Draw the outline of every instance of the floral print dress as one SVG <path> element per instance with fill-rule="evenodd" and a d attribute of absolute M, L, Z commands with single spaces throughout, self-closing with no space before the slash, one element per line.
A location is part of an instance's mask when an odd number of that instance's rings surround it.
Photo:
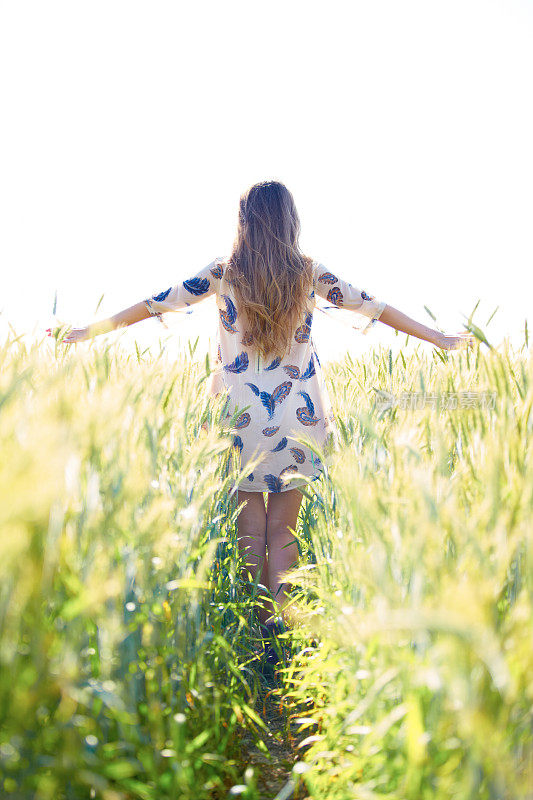
<path fill-rule="evenodd" d="M 213 394 L 227 390 L 230 403 L 229 415 L 239 412 L 232 428 L 233 446 L 243 469 L 251 459 L 255 461 L 236 488 L 256 492 L 281 492 L 304 485 L 320 477 L 323 471 L 323 463 L 312 448 L 326 455 L 329 444 L 334 441 L 336 428 L 318 356 L 311 334 L 314 310 L 317 295 L 338 307 L 352 310 L 372 319 L 370 325 L 381 316 L 385 303 L 350 284 L 315 261 L 313 265 L 313 288 L 309 295 L 306 313 L 294 333 L 290 350 L 283 358 L 264 359 L 254 351 L 249 333 L 242 327 L 237 298 L 225 277 L 226 259 L 221 257 L 214 260 L 194 276 L 167 289 L 144 301 L 149 312 L 154 315 L 182 309 L 215 294 L 218 311 L 218 347 L 217 364 L 211 388 Z"/>

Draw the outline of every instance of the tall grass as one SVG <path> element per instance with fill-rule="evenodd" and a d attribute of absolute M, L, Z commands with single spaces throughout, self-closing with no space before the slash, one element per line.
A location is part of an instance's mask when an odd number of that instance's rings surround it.
<path fill-rule="evenodd" d="M 533 385 L 531 359 L 503 348 L 503 352 L 435 354 L 433 359 L 399 355 L 393 365 L 384 350 L 364 364 L 347 362 L 333 366 L 329 380 L 343 440 L 331 468 L 335 502 L 302 531 L 316 556 L 315 566 L 295 573 L 307 640 L 318 636 L 318 646 L 304 648 L 286 675 L 286 699 L 306 736 L 299 750 L 305 754 L 307 786 L 313 798 L 427 798 L 432 800 L 531 797 L 533 782 L 531 735 L 533 688 L 532 609 L 532 549 L 533 467 L 531 453 Z M 395 393 L 422 390 L 435 393 L 496 391 L 495 409 L 476 405 L 456 408 L 382 409 L 370 400 L 372 386 Z"/>
<path fill-rule="evenodd" d="M 242 577 L 235 538 L 236 500 L 230 489 L 237 477 L 223 429 L 225 403 L 207 397 L 208 363 L 181 356 L 175 361 L 144 354 L 129 355 L 96 341 L 89 347 L 68 348 L 10 340 L 0 350 L 0 792 L 15 798 L 120 799 L 262 797 L 241 743 L 252 735 L 260 745 L 266 724 L 258 710 L 262 685 L 254 657 L 253 596 Z M 298 526 L 301 562 L 292 579 L 301 622 L 291 635 L 293 659 L 283 674 L 279 700 L 292 714 L 296 765 L 282 796 L 302 779 L 311 798 L 526 799 L 531 779 L 531 711 L 533 692 L 531 550 L 533 383 L 530 353 L 503 351 L 397 355 L 382 348 L 357 361 L 348 358 L 327 368 L 327 381 L 339 429 L 338 449 L 327 461 L 327 475 L 306 489 Z M 495 391 L 495 408 L 379 408 L 376 393 Z"/>
<path fill-rule="evenodd" d="M 226 795 L 229 788 L 244 781 L 238 732 L 263 724 L 253 708 L 258 676 L 246 666 L 250 658 L 250 601 L 240 584 L 234 538 L 236 504 L 230 493 L 232 474 L 227 456 L 228 438 L 220 434 L 222 402 L 207 403 L 205 367 L 185 360 L 176 364 L 122 354 L 102 347 L 75 352 L 8 342 L 1 351 L 0 430 L 2 459 L 0 469 L 0 761 L 2 790 L 12 796 L 46 798 L 79 797 L 200 798 Z"/>

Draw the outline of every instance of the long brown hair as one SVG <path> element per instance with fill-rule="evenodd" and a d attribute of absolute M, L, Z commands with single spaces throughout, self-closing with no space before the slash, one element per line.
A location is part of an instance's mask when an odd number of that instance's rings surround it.
<path fill-rule="evenodd" d="M 302 253 L 299 246 L 300 221 L 291 192 L 282 183 L 275 181 L 264 181 L 251 186 L 240 198 L 237 235 L 228 261 L 226 273 L 228 281 L 233 288 L 247 321 L 245 333 L 256 351 L 263 356 L 283 357 L 290 347 L 295 330 L 305 317 L 308 310 L 309 294 L 312 289 L 312 259 Z"/>

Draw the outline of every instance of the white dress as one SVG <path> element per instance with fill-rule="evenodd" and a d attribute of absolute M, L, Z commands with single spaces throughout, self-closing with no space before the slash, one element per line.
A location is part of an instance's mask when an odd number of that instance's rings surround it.
<path fill-rule="evenodd" d="M 333 274 L 317 261 L 313 262 L 313 289 L 309 295 L 307 312 L 294 333 L 290 350 L 283 359 L 269 359 L 266 364 L 250 344 L 247 331 L 242 329 L 237 298 L 225 277 L 226 258 L 217 258 L 190 279 L 178 283 L 144 301 L 151 314 L 158 315 L 170 311 L 177 311 L 215 294 L 218 308 L 218 349 L 217 368 L 211 390 L 214 395 L 221 390 L 228 390 L 229 413 L 240 412 L 232 428 L 234 452 L 239 455 L 242 468 L 253 458 L 261 459 L 237 486 L 240 490 L 256 492 L 281 492 L 305 485 L 321 476 L 323 469 L 322 461 L 305 442 L 295 437 L 303 437 L 324 454 L 334 439 L 336 428 L 319 360 L 311 334 L 316 295 L 341 308 L 353 310 L 371 319 L 371 324 L 380 317 L 386 304 Z"/>

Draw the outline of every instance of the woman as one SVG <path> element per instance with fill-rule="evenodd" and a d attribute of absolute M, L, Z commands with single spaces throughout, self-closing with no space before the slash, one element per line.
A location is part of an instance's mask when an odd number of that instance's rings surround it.
<path fill-rule="evenodd" d="M 297 560 L 297 544 L 292 532 L 296 527 L 302 496 L 299 487 L 320 476 L 323 465 L 311 448 L 301 442 L 302 435 L 320 448 L 326 448 L 334 429 L 332 413 L 311 333 L 316 294 L 337 306 L 354 311 L 444 349 L 454 349 L 463 344 L 473 344 L 474 338 L 465 333 L 448 336 L 421 324 L 357 288 L 303 254 L 299 247 L 300 222 L 291 192 L 280 182 L 268 181 L 253 185 L 241 196 L 237 235 L 229 258 L 217 258 L 190 279 L 180 282 L 100 323 L 71 331 L 62 341 L 72 343 L 169 311 L 176 311 L 216 294 L 219 317 L 218 371 L 211 391 L 227 390 L 231 402 L 230 411 L 241 410 L 234 427 L 234 446 L 243 466 L 253 457 L 261 459 L 238 485 L 237 504 L 247 501 L 238 518 L 238 539 L 244 562 L 252 577 L 268 588 L 275 601 L 259 608 L 260 620 L 272 630 L 279 630 L 288 598 L 284 575 Z M 266 506 L 262 492 L 267 492 Z"/>

